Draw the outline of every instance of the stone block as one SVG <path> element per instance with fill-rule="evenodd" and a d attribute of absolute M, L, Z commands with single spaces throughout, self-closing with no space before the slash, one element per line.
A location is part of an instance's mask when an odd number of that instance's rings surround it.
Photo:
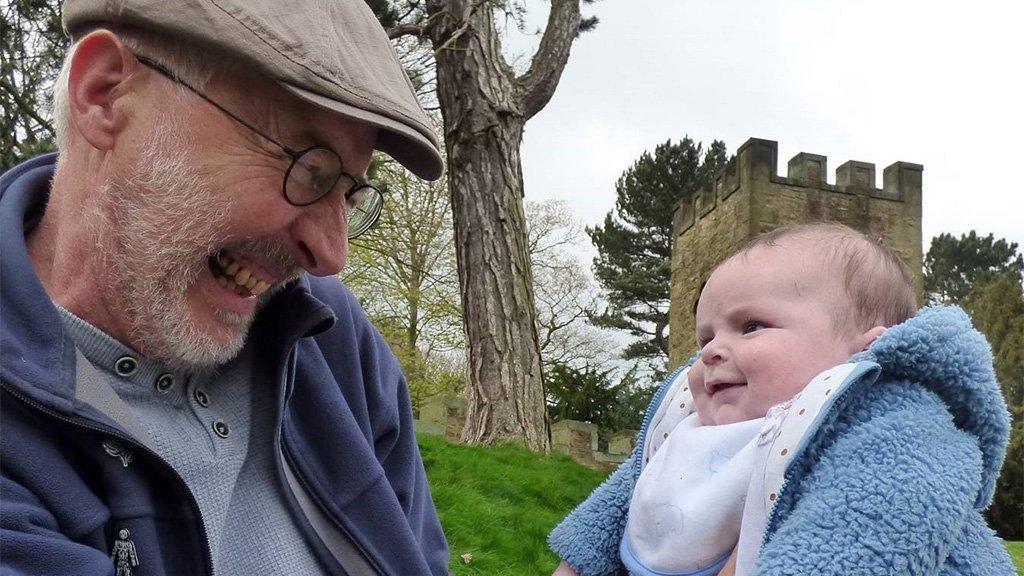
<path fill-rule="evenodd" d="M 723 172 L 719 177 L 720 186 L 717 190 L 717 196 L 720 200 L 724 200 L 729 197 L 732 193 L 739 189 L 740 183 L 738 169 L 738 162 L 735 155 L 728 160 Z"/>
<path fill-rule="evenodd" d="M 768 181 L 777 174 L 777 162 L 778 144 L 774 141 L 755 138 L 749 138 L 737 151 L 739 165 L 739 176 L 741 184 L 748 180 L 759 180 Z"/>
<path fill-rule="evenodd" d="M 673 223 L 674 235 L 677 236 L 683 233 L 690 228 L 694 223 L 695 219 L 694 198 L 683 198 L 677 205 L 675 210 Z"/>
<path fill-rule="evenodd" d="M 622 456 L 629 455 L 635 446 L 637 431 L 633 430 L 625 430 L 614 433 L 609 439 L 608 450 L 608 454 L 612 456 Z"/>
<path fill-rule="evenodd" d="M 870 189 L 875 187 L 875 165 L 872 163 L 850 160 L 840 166 L 836 171 L 836 186 L 840 189 L 855 188 Z"/>
<path fill-rule="evenodd" d="M 883 170 L 883 182 L 882 197 L 897 200 L 911 200 L 920 197 L 922 186 L 922 179 L 923 165 L 899 161 L 892 164 Z"/>
<path fill-rule="evenodd" d="M 699 191 L 700 204 L 699 213 L 701 217 L 705 216 L 715 208 L 716 202 L 715 187 L 713 184 L 711 188 L 704 188 Z"/>
<path fill-rule="evenodd" d="M 822 155 L 800 152 L 791 159 L 788 164 L 787 178 L 800 183 L 813 186 L 821 185 L 826 183 L 827 167 L 827 157 Z"/>
<path fill-rule="evenodd" d="M 551 424 L 552 449 L 561 452 L 568 454 L 574 459 L 582 463 L 593 463 L 594 455 L 598 448 L 598 427 L 593 424 L 566 419 Z"/>
<path fill-rule="evenodd" d="M 451 440 L 458 440 L 461 436 L 465 421 L 467 409 L 467 401 L 461 397 L 446 395 L 440 395 L 429 398 L 423 402 L 420 411 L 420 421 L 427 426 L 427 429 L 442 429 L 445 437 Z"/>

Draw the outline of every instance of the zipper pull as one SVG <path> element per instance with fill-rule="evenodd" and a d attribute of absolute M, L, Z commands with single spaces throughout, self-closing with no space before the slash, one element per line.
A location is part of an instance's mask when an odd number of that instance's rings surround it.
<path fill-rule="evenodd" d="M 133 459 L 133 455 L 131 451 L 126 448 L 118 441 L 111 439 L 107 439 L 102 442 L 102 445 L 106 453 L 112 457 L 119 458 L 123 467 L 127 468 L 129 464 Z"/>

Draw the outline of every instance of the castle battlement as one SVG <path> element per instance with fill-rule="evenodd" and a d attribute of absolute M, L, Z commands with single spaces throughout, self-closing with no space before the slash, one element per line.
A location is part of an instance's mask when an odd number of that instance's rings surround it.
<path fill-rule="evenodd" d="M 876 169 L 874 163 L 850 160 L 835 169 L 835 185 L 827 182 L 827 156 L 802 151 L 789 160 L 785 178 L 777 174 L 778 142 L 750 137 L 738 150 L 715 180 L 713 187 L 701 189 L 691 198 L 682 198 L 675 208 L 675 226 L 677 235 L 685 231 L 696 221 L 712 212 L 717 205 L 739 189 L 744 178 L 799 188 L 810 188 L 824 192 L 858 195 L 899 202 L 920 200 L 922 165 L 898 161 L 884 168 L 882 188 L 876 188 Z"/>
<path fill-rule="evenodd" d="M 814 221 L 837 221 L 882 240 L 901 257 L 916 280 L 919 296 L 923 289 L 921 274 L 922 255 L 921 232 L 922 165 L 897 161 L 884 169 L 881 188 L 877 187 L 876 167 L 873 163 L 850 159 L 835 169 L 835 184 L 827 183 L 827 156 L 805 152 L 798 153 L 788 162 L 786 176 L 778 176 L 778 144 L 774 141 L 751 138 L 738 149 L 711 186 L 681 200 L 675 208 L 672 262 L 670 321 L 670 365 L 677 366 L 695 351 L 692 310 L 700 291 L 701 284 L 720 262 L 759 234 L 781 226 Z"/>

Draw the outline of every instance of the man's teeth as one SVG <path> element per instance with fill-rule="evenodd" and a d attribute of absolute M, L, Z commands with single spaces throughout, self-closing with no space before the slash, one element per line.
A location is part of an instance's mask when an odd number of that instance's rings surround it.
<path fill-rule="evenodd" d="M 217 282 L 223 287 L 234 290 L 237 294 L 242 295 L 247 292 L 258 297 L 270 287 L 268 283 L 262 280 L 257 280 L 252 274 L 251 270 L 235 261 L 222 251 L 217 254 L 215 259 L 220 269 L 219 274 L 215 275 Z"/>

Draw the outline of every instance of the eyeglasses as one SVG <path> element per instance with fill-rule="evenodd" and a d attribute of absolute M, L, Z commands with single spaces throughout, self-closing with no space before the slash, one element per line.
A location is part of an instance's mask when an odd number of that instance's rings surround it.
<path fill-rule="evenodd" d="M 280 143 L 210 98 L 159 63 L 144 56 L 134 54 L 138 61 L 176 83 L 186 88 L 234 120 L 282 150 L 292 161 L 285 173 L 282 189 L 285 199 L 294 206 L 305 206 L 316 202 L 330 193 L 343 178 L 349 183 L 344 196 L 347 206 L 346 215 L 349 239 L 355 238 L 366 232 L 379 219 L 383 206 L 383 196 L 378 189 L 361 178 L 344 171 L 340 157 L 331 149 L 321 146 L 314 146 L 296 151 Z"/>

